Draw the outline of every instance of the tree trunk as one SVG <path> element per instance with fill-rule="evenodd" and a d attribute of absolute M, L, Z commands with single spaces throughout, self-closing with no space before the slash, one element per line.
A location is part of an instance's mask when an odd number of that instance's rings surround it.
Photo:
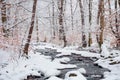
<path fill-rule="evenodd" d="M 100 35 L 99 43 L 100 49 L 102 44 L 103 44 L 103 33 L 105 25 L 104 20 L 104 0 L 100 0 L 99 5 L 100 16 L 99 20 L 100 18 L 100 32 L 101 30 Z"/>
<path fill-rule="evenodd" d="M 36 16 L 36 42 L 39 42 L 39 33 L 38 22 L 38 18 Z"/>
<path fill-rule="evenodd" d="M 26 44 L 25 44 L 23 52 L 24 54 L 28 55 L 29 44 L 30 44 L 31 39 L 34 26 L 35 13 L 36 13 L 37 0 L 34 0 L 32 12 L 31 24 L 28 35 Z"/>
<path fill-rule="evenodd" d="M 7 16 L 6 13 L 6 1 L 4 0 L 0 0 L 0 4 L 2 5 L 1 9 L 1 13 L 2 25 L 3 29 L 4 37 L 7 37 L 8 36 L 7 32 L 8 32 L 6 29 Z"/>
<path fill-rule="evenodd" d="M 92 11 L 91 13 L 92 7 L 92 0 L 89 0 L 89 19 L 90 29 L 91 27 L 91 20 L 92 16 L 91 18 L 92 15 Z M 91 33 L 89 31 L 89 33 L 88 46 L 90 47 L 92 43 Z"/>
<path fill-rule="evenodd" d="M 52 1 L 52 37 L 54 40 L 56 35 L 55 32 L 55 17 L 54 19 L 55 15 L 55 10 L 54 12 L 55 8 L 55 4 L 53 0 Z"/>
<path fill-rule="evenodd" d="M 118 0 L 119 8 L 120 6 L 120 0 Z"/>
<path fill-rule="evenodd" d="M 83 6 L 81 0 L 79 0 L 79 4 L 81 15 L 82 28 L 82 47 L 86 47 L 87 45 L 86 38 L 84 30 L 85 25 L 84 16 Z"/>
<path fill-rule="evenodd" d="M 63 7 L 64 3 L 63 5 L 64 1 L 65 0 L 59 0 L 58 3 L 59 15 L 59 40 L 63 41 L 63 47 L 67 46 L 66 45 L 66 41 L 67 43 L 66 38 L 63 24 L 63 14 L 64 16 L 63 11 L 64 10 Z"/>
<path fill-rule="evenodd" d="M 120 38 L 120 37 L 119 33 L 120 35 L 119 30 L 118 20 L 119 16 L 118 18 L 117 6 L 117 0 L 115 0 L 115 8 L 116 14 L 115 15 L 115 19 L 116 31 L 115 30 L 116 33 L 117 43 L 116 47 L 120 47 L 120 43 L 118 43 Z"/>
<path fill-rule="evenodd" d="M 110 23 L 110 27 L 112 32 L 115 36 L 116 40 L 117 39 L 116 43 L 116 47 L 120 47 L 120 40 L 119 27 L 118 22 L 119 24 L 118 20 L 119 18 L 118 14 L 119 15 L 117 11 L 117 0 L 115 0 L 115 12 L 116 10 L 115 17 L 115 23 L 116 31 L 111 24 L 112 23 L 111 19 L 109 23 Z M 111 6 L 110 8 L 111 4 L 110 6 L 110 0 L 108 0 L 109 8 L 109 13 L 111 16 Z"/>
<path fill-rule="evenodd" d="M 70 0 L 71 12 L 71 21 L 72 31 L 74 26 L 73 21 L 73 11 L 72 0 Z"/>

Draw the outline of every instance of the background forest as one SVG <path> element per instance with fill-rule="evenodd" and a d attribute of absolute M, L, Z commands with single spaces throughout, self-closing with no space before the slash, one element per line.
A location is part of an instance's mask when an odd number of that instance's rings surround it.
<path fill-rule="evenodd" d="M 59 45 L 63 47 L 68 46 L 78 46 L 81 48 L 90 47 L 97 48 L 101 49 L 101 45 L 104 43 L 107 44 L 108 49 L 109 48 L 115 48 L 113 47 L 119 48 L 120 46 L 120 0 L 0 0 L 0 48 L 4 50 L 19 53 L 23 52 L 27 54 L 29 46 L 31 47 L 32 43 L 42 42 L 53 43 Z"/>
<path fill-rule="evenodd" d="M 120 22 L 120 0 L 0 0 L 0 80 L 120 80 Z"/>

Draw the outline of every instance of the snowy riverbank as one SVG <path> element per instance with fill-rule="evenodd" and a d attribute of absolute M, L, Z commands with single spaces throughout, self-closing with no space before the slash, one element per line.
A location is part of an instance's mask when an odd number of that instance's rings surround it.
<path fill-rule="evenodd" d="M 68 64 L 61 64 L 61 62 L 66 63 L 70 61 L 70 59 L 66 57 L 67 58 L 54 59 L 54 60 L 49 56 L 42 55 L 42 53 L 33 51 L 32 49 L 29 54 L 29 59 L 22 57 L 19 59 L 13 60 L 11 61 L 8 55 L 8 54 L 1 50 L 0 53 L 1 55 L 0 55 L 2 62 L 1 60 L 0 71 L 0 80 L 21 80 L 27 78 L 27 75 L 33 75 L 40 76 L 44 74 L 46 78 L 49 77 L 51 77 L 47 80 L 63 80 L 55 76 L 58 75 L 61 73 L 58 69 L 70 68 L 74 68 L 78 67 L 76 65 Z M 94 63 L 98 63 L 101 66 L 110 70 L 112 72 L 105 72 L 104 75 L 104 79 L 101 80 L 120 80 L 120 73 L 119 68 L 120 70 L 120 63 L 119 65 L 120 59 L 120 51 L 115 50 L 111 51 L 109 57 L 107 58 L 103 58 L 99 56 L 101 55 L 97 53 L 93 53 L 86 51 L 76 51 L 75 49 L 71 48 L 67 48 L 61 49 L 63 48 L 52 46 L 54 45 L 47 44 L 45 45 L 38 45 L 33 47 L 34 50 L 37 49 L 41 49 L 50 48 L 55 49 L 58 51 L 56 52 L 61 52 L 60 54 L 56 54 L 57 58 L 58 57 L 65 55 L 72 55 L 72 53 L 79 54 L 85 57 L 95 57 L 99 59 L 99 60 Z M 87 78 L 86 79 L 80 72 L 78 76 L 78 78 L 81 74 L 84 78 L 81 78 L 81 80 L 86 80 Z M 69 80 L 77 80 L 77 78 L 72 78 Z M 69 79 L 64 79 L 67 80 Z M 3 58 L 4 56 L 4 60 Z"/>

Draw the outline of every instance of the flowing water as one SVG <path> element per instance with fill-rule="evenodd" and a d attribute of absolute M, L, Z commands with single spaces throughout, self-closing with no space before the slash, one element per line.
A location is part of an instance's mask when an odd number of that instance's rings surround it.
<path fill-rule="evenodd" d="M 64 79 L 65 75 L 68 71 L 75 70 L 80 69 L 78 68 L 83 68 L 85 69 L 87 73 L 83 75 L 88 79 L 86 80 L 99 80 L 103 78 L 104 78 L 104 72 L 109 71 L 108 69 L 103 68 L 97 64 L 95 63 L 94 62 L 98 59 L 94 57 L 90 58 L 92 57 L 84 57 L 79 54 L 72 53 L 71 55 L 67 55 L 56 57 L 56 55 L 61 53 L 62 52 L 57 52 L 57 50 L 55 49 L 45 48 L 47 49 L 37 49 L 34 51 L 42 53 L 42 55 L 51 56 L 53 61 L 55 58 L 61 58 L 66 57 L 70 58 L 70 61 L 67 63 L 61 63 L 64 64 L 73 64 L 77 66 L 77 68 L 71 68 L 73 69 L 67 68 L 63 69 L 59 69 L 61 72 L 61 74 L 56 77 L 58 77 Z M 46 80 L 46 76 L 45 78 L 44 74 L 40 75 L 42 76 L 34 76 L 36 75 L 32 76 L 33 75 L 29 76 L 28 76 L 27 80 Z"/>

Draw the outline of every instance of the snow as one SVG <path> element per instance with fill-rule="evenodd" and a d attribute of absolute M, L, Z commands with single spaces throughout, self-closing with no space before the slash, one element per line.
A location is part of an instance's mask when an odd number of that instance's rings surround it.
<path fill-rule="evenodd" d="M 79 68 L 79 69 L 75 71 L 71 71 L 67 72 L 64 79 L 61 79 L 57 77 L 56 76 L 62 73 L 60 71 L 59 69 L 70 68 L 74 68 L 78 67 L 76 65 L 66 64 L 61 64 L 61 62 L 67 63 L 71 60 L 67 57 L 59 58 L 55 58 L 53 61 L 50 56 L 45 56 L 38 52 L 34 53 L 35 52 L 31 50 L 29 54 L 29 58 L 27 59 L 24 57 L 22 57 L 14 61 L 10 61 L 11 55 L 6 52 L 2 50 L 0 50 L 0 80 L 21 80 L 26 78 L 28 74 L 29 75 L 34 75 L 41 76 L 41 75 L 43 72 L 46 77 L 50 77 L 46 80 L 88 80 L 81 74 L 85 74 L 88 72 L 83 68 Z M 94 63 L 97 63 L 103 67 L 108 69 L 112 72 L 105 72 L 104 75 L 104 79 L 101 80 L 120 80 L 120 70 L 119 72 L 120 66 L 120 51 L 118 50 L 108 50 L 107 46 L 104 43 L 102 46 L 102 55 L 105 57 L 100 57 L 100 54 L 96 53 L 94 53 L 86 51 L 77 51 L 75 47 L 72 47 L 62 48 L 55 45 L 44 43 L 45 44 L 40 43 L 42 44 L 33 46 L 33 49 L 43 49 L 48 48 L 57 49 L 57 52 L 61 52 L 61 54 L 57 54 L 57 56 L 70 55 L 73 53 L 78 54 L 82 55 L 80 56 L 91 57 L 95 57 L 99 59 Z M 70 74 L 74 74 L 72 73 L 76 74 L 73 76 L 69 76 Z M 7 64 L 3 66 L 3 64 Z"/>
<path fill-rule="evenodd" d="M 1 50 L 0 51 L 0 64 L 8 62 L 8 61 L 10 58 L 10 54 L 8 54 L 8 52 Z"/>
<path fill-rule="evenodd" d="M 66 62 L 70 60 L 71 59 L 66 58 L 56 59 L 52 61 L 49 57 L 50 56 L 45 56 L 38 53 L 34 54 L 33 53 L 32 51 L 30 54 L 29 52 L 29 59 L 24 59 L 26 58 L 22 57 L 16 62 L 16 61 L 8 63 L 10 64 L 8 65 L 4 68 L 3 67 L 0 71 L 1 76 L 0 74 L 0 79 L 7 80 L 20 80 L 26 78 L 27 75 L 36 75 L 40 76 L 41 74 L 37 71 L 40 71 L 45 74 L 46 77 L 58 75 L 61 73 L 59 70 L 56 69 L 71 68 L 75 68 L 76 66 L 77 65 L 65 64 L 61 64 L 60 61 Z"/>
<path fill-rule="evenodd" d="M 105 72 L 104 74 L 105 78 L 101 80 L 120 80 L 120 70 L 119 72 L 120 68 L 120 51 L 116 50 L 113 50 L 108 52 L 111 54 L 109 56 L 111 57 L 105 58 L 101 58 L 97 61 L 94 63 L 97 63 L 103 67 L 108 69 L 111 71 L 109 72 Z"/>
<path fill-rule="evenodd" d="M 65 57 L 58 59 L 54 59 L 53 61 L 59 62 L 63 62 L 66 63 L 70 61 L 71 60 L 67 57 Z"/>
<path fill-rule="evenodd" d="M 83 68 L 78 69 L 79 72 L 83 74 L 86 74 L 87 73 L 85 69 Z"/>
<path fill-rule="evenodd" d="M 107 48 L 107 44 L 103 43 L 101 48 L 102 50 L 101 55 L 105 57 L 105 58 L 109 56 L 110 54 L 110 53 Z"/>
<path fill-rule="evenodd" d="M 34 46 L 32 46 L 34 50 L 35 49 L 43 49 L 47 48 L 56 49 L 60 49 L 61 47 L 54 44 L 41 42 L 39 43 L 36 44 L 36 43 L 31 44 Z"/>
<path fill-rule="evenodd" d="M 78 71 L 70 71 L 66 73 L 65 78 L 64 80 L 88 80 Z"/>
<path fill-rule="evenodd" d="M 62 79 L 61 79 L 55 76 L 52 76 L 48 79 L 46 80 L 64 80 Z"/>
<path fill-rule="evenodd" d="M 61 52 L 63 53 L 57 55 L 57 56 L 70 55 L 73 53 L 78 54 L 82 55 L 80 56 L 89 57 L 98 57 L 96 58 L 100 57 L 100 54 L 96 53 L 95 53 L 84 51 L 71 50 L 59 49 L 56 51 Z"/>

